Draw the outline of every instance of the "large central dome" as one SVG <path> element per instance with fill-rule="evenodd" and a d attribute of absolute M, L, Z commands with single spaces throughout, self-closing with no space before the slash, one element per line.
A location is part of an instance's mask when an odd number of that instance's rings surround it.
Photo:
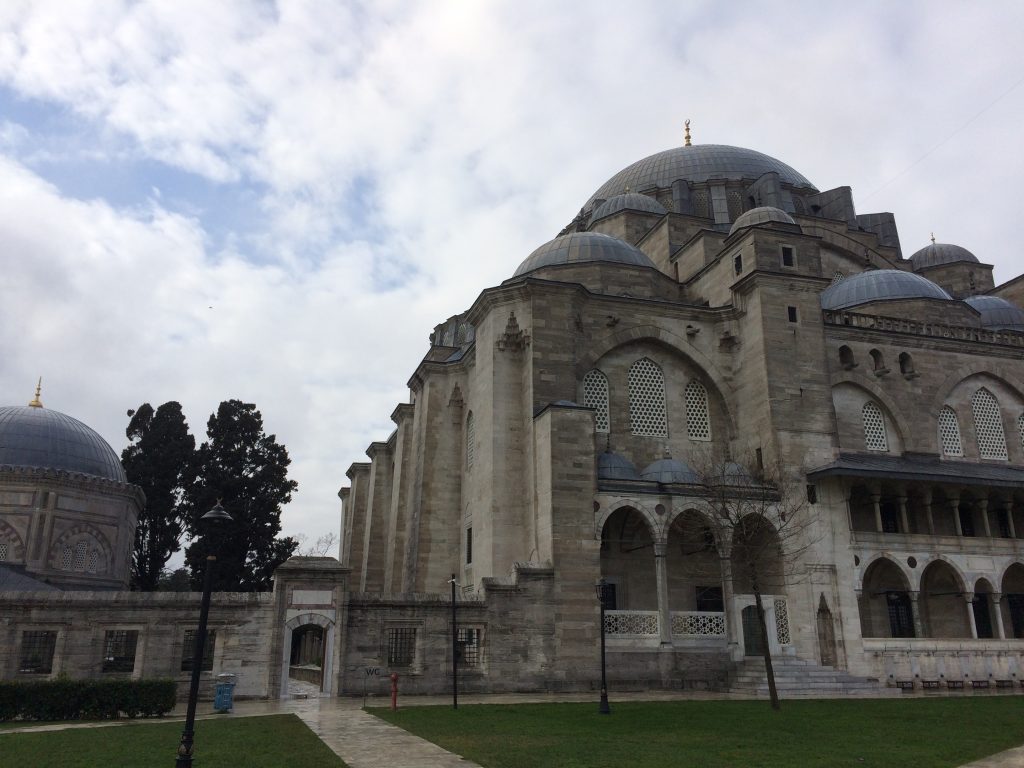
<path fill-rule="evenodd" d="M 596 199 L 608 199 L 627 191 L 640 192 L 655 186 L 664 188 L 681 179 L 691 182 L 704 182 L 714 179 L 755 181 L 766 173 L 776 172 L 783 183 L 816 191 L 815 187 L 802 175 L 781 161 L 754 150 L 726 145 L 708 144 L 678 147 L 660 152 L 640 160 L 621 170 L 605 183 L 588 200 L 583 209 L 589 210 Z"/>

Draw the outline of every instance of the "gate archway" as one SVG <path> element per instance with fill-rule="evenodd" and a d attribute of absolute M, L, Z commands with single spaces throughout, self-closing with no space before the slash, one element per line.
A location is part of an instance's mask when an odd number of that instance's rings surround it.
<path fill-rule="evenodd" d="M 309 612 L 296 616 L 285 623 L 284 628 L 281 686 L 281 699 L 290 696 L 289 684 L 293 679 L 316 684 L 321 695 L 333 695 L 333 655 L 335 624 L 331 618 L 322 614 Z"/>

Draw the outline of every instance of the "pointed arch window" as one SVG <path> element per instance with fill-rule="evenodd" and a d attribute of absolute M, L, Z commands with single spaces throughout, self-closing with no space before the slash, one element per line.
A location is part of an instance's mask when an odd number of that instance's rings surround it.
<path fill-rule="evenodd" d="M 586 407 L 593 408 L 595 412 L 595 431 L 606 433 L 610 431 L 609 410 L 609 390 L 607 378 L 600 370 L 595 369 L 588 372 L 583 378 L 583 403 Z"/>
<path fill-rule="evenodd" d="M 628 372 L 629 401 L 632 433 L 639 435 L 662 437 L 667 436 L 667 423 L 665 402 L 664 377 L 662 370 L 655 362 L 645 357 L 634 362 Z"/>
<path fill-rule="evenodd" d="M 707 393 L 705 388 L 699 381 L 693 380 L 685 386 L 684 395 L 688 438 L 692 440 L 707 441 L 711 440 L 711 428 Z"/>
<path fill-rule="evenodd" d="M 1006 460 L 1008 456 L 1004 430 L 998 401 L 988 389 L 982 387 L 975 392 L 971 399 L 978 447 L 980 457 Z"/>
<path fill-rule="evenodd" d="M 863 406 L 862 413 L 866 449 L 870 451 L 876 451 L 885 452 L 889 450 L 885 422 L 881 409 L 873 402 L 869 401 Z"/>
<path fill-rule="evenodd" d="M 960 457 L 964 454 L 958 420 L 955 411 L 950 406 L 945 406 L 939 411 L 938 424 L 940 443 L 943 455 Z"/>
<path fill-rule="evenodd" d="M 466 417 L 466 428 L 465 432 L 466 442 L 465 450 L 466 454 L 466 465 L 467 469 L 472 468 L 475 460 L 475 431 L 474 416 L 471 410 Z"/>

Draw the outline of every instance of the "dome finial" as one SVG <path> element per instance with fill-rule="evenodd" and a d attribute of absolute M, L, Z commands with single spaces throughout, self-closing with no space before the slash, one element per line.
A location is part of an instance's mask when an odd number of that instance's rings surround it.
<path fill-rule="evenodd" d="M 39 377 L 36 389 L 34 398 L 28 403 L 29 407 L 40 408 L 44 407 L 40 399 L 41 391 L 41 377 Z"/>
<path fill-rule="evenodd" d="M 933 231 L 930 238 L 933 245 L 936 243 L 936 239 Z"/>
<path fill-rule="evenodd" d="M 691 146 L 690 123 L 690 119 L 686 119 L 684 125 L 685 129 L 684 136 L 684 145 L 688 147 Z"/>

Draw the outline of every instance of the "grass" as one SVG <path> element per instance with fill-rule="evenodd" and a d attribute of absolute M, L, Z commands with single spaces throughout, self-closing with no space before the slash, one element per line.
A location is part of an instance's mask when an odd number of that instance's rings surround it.
<path fill-rule="evenodd" d="M 455 711 L 445 707 L 413 707 L 393 712 L 381 708 L 370 712 L 487 768 L 596 768 L 692 766 L 702 768 L 773 768 L 777 767 L 824 768 L 855 766 L 859 768 L 950 768 L 1024 743 L 1024 697 L 994 697 L 954 699 L 784 701 L 781 712 L 773 712 L 765 701 L 613 702 L 611 716 L 599 716 L 596 704 L 466 705 Z"/>
<path fill-rule="evenodd" d="M 181 722 L 134 721 L 126 725 L 32 733 L 0 733 L 0 750 L 4 765 L 23 765 L 35 768 L 94 768 L 102 765 L 123 768 L 149 768 L 162 765 L 173 766 L 183 726 Z M 345 768 L 345 764 L 295 715 L 276 715 L 259 717 L 196 721 L 194 758 L 197 766 L 234 766 L 238 768 L 279 768 L 286 765 L 296 765 L 305 768 Z"/>

